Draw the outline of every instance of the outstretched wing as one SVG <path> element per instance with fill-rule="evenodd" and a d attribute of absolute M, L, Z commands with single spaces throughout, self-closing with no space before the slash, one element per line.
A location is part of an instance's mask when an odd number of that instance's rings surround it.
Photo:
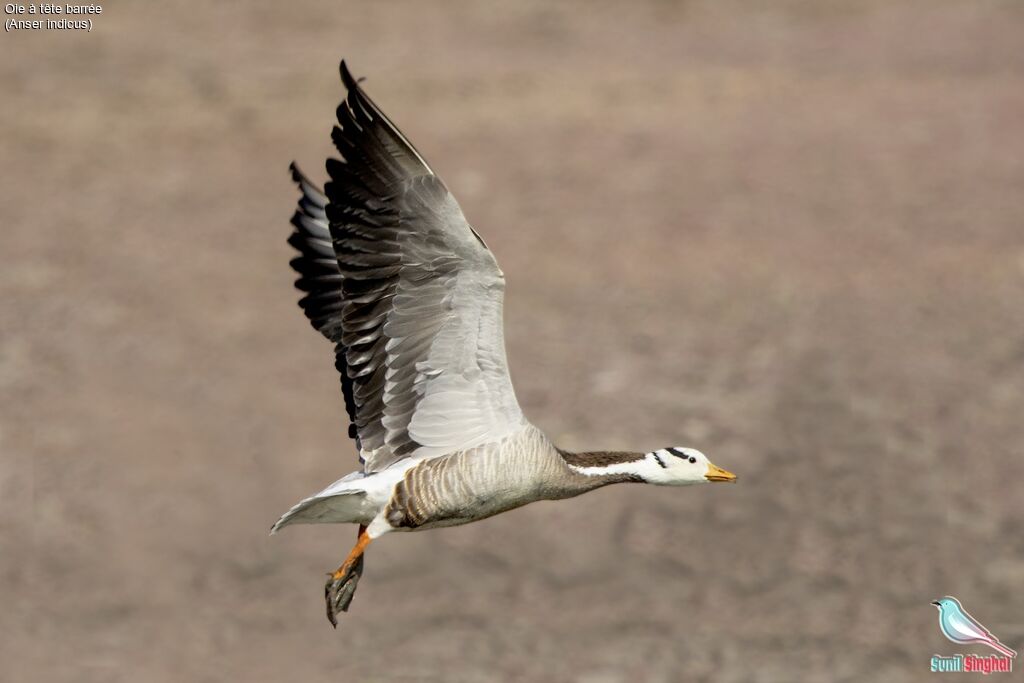
<path fill-rule="evenodd" d="M 326 166 L 331 179 L 322 194 L 292 166 L 303 195 L 292 223 L 297 227 L 290 241 L 301 253 L 291 264 L 300 275 L 297 286 L 308 293 L 300 303 L 315 328 L 336 343 L 336 357 L 352 425 L 366 473 L 379 471 L 406 457 L 430 457 L 477 446 L 507 436 L 525 424 L 507 370 L 502 325 L 504 278 L 491 252 L 466 221 L 456 200 L 411 144 L 366 95 L 342 62 L 340 74 L 349 94 L 337 109 L 338 124 L 331 135 L 344 160 L 329 159 Z"/>

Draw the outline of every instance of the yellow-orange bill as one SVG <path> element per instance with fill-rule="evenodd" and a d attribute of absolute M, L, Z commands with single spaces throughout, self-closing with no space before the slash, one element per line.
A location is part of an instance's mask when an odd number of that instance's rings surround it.
<path fill-rule="evenodd" d="M 736 475 L 715 465 L 709 463 L 705 477 L 708 481 L 717 482 L 734 482 L 738 479 Z"/>

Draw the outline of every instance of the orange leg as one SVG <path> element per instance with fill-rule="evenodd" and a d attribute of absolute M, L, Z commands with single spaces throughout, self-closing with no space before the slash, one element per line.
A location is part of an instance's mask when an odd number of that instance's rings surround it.
<path fill-rule="evenodd" d="M 372 540 L 366 532 L 366 527 L 360 524 L 357 542 L 350 552 L 346 559 L 338 569 L 330 575 L 335 580 L 342 580 L 352 569 L 356 563 L 362 556 L 365 550 Z"/>
<path fill-rule="evenodd" d="M 337 626 L 337 613 L 348 610 L 364 566 L 364 552 L 372 539 L 366 532 L 366 526 L 360 525 L 356 544 L 340 567 L 334 572 L 329 574 L 329 578 L 325 586 L 325 595 L 327 616 L 332 626 Z"/>

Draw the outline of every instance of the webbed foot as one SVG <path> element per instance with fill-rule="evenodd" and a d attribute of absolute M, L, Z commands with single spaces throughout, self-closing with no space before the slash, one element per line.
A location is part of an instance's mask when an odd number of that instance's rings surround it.
<path fill-rule="evenodd" d="M 372 539 L 367 533 L 365 525 L 360 525 L 356 543 L 343 564 L 334 572 L 329 575 L 330 577 L 325 586 L 325 597 L 327 617 L 332 626 L 337 627 L 337 613 L 347 611 L 353 598 L 358 581 L 362 574 L 364 563 L 364 551 Z"/>
<path fill-rule="evenodd" d="M 337 571 L 331 574 L 325 585 L 325 596 L 327 617 L 331 624 L 336 628 L 338 613 L 347 611 L 353 598 L 359 579 L 362 574 L 364 563 L 364 558 L 361 554 L 354 562 L 347 567 L 343 566 Z"/>

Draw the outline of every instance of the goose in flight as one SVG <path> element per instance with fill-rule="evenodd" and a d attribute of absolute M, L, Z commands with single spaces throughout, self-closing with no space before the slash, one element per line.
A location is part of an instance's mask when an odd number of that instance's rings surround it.
<path fill-rule="evenodd" d="M 332 139 L 343 159 L 327 159 L 328 181 L 321 192 L 293 163 L 290 169 L 301 193 L 289 242 L 299 253 L 290 263 L 299 276 L 295 286 L 306 294 L 299 303 L 311 325 L 333 343 L 349 424 L 348 434 L 356 443 L 361 467 L 293 507 L 273 525 L 272 534 L 291 524 L 350 523 L 358 525 L 357 543 L 324 587 L 328 619 L 335 627 L 338 613 L 348 609 L 364 565 L 364 551 L 373 540 L 393 531 L 415 531 L 470 523 L 536 501 L 568 498 L 612 483 L 629 482 L 670 485 L 736 481 L 735 475 L 716 466 L 694 448 L 671 447 L 647 452 L 568 452 L 560 449 L 522 415 L 507 369 L 502 320 L 504 277 L 486 243 L 468 222 L 448 188 L 412 144 L 365 93 L 342 60 L 339 72 L 347 94 L 339 106 Z"/>

